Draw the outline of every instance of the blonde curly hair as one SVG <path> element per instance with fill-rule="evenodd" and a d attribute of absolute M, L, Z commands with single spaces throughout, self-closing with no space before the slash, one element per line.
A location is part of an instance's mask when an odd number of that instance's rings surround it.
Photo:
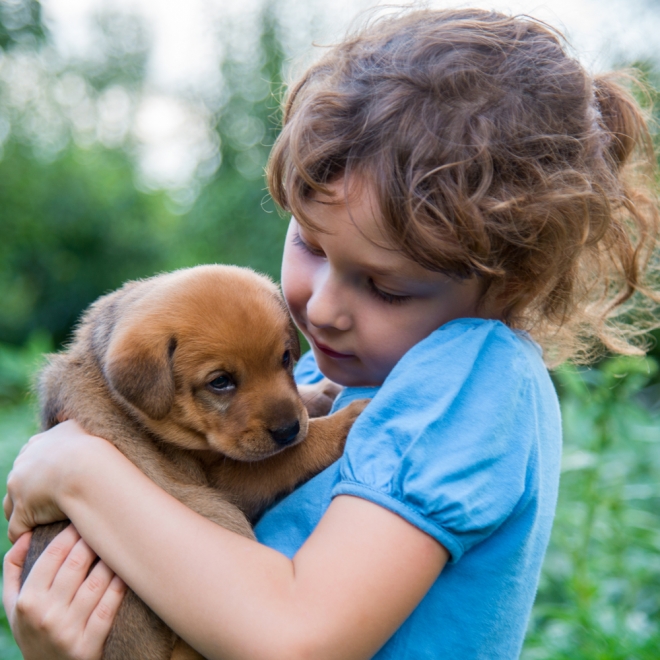
<path fill-rule="evenodd" d="M 417 10 L 375 20 L 333 47 L 292 86 L 285 103 L 283 129 L 272 150 L 268 171 L 270 191 L 275 201 L 307 226 L 315 227 L 305 204 L 314 193 L 330 194 L 327 185 L 341 177 L 364 176 L 373 186 L 388 237 L 405 255 L 429 269 L 458 278 L 483 278 L 483 300 L 494 302 L 508 326 L 528 331 L 546 350 L 546 360 L 553 365 L 565 360 L 588 361 L 603 349 L 626 354 L 642 354 L 644 333 L 659 325 L 657 261 L 658 211 L 653 191 L 655 158 L 645 116 L 630 92 L 612 75 L 591 77 L 577 61 L 566 54 L 560 33 L 533 19 L 474 10 Z"/>

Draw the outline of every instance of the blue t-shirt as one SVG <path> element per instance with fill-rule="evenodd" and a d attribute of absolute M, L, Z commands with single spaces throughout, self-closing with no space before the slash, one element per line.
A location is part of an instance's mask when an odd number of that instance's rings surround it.
<path fill-rule="evenodd" d="M 346 494 L 364 498 L 393 511 L 440 542 L 450 552 L 450 560 L 423 600 L 374 658 L 379 660 L 436 659 L 461 660 L 511 660 L 519 656 L 556 507 L 561 447 L 561 427 L 558 400 L 538 346 L 523 333 L 516 333 L 497 320 L 459 319 L 442 326 L 403 356 L 380 388 L 346 388 L 333 407 L 338 408 L 357 398 L 374 397 L 349 433 L 343 457 L 287 497 L 264 515 L 255 529 L 258 540 L 292 558 L 312 532 L 334 496 Z M 300 361 L 296 376 L 303 382 L 313 382 L 321 377 L 310 353 Z"/>

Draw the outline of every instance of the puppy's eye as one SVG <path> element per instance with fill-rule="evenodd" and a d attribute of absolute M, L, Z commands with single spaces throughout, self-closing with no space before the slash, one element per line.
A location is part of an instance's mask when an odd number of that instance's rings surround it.
<path fill-rule="evenodd" d="M 282 362 L 283 367 L 287 370 L 290 365 L 291 361 L 291 354 L 290 350 L 286 350 L 283 355 Z"/>
<path fill-rule="evenodd" d="M 235 388 L 235 384 L 231 378 L 227 375 L 220 375 L 215 378 L 207 384 L 207 388 L 214 392 L 226 392 Z"/>

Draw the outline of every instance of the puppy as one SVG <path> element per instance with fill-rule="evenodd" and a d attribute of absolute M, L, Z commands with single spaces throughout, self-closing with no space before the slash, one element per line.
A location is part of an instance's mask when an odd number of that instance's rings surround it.
<path fill-rule="evenodd" d="M 310 420 L 293 381 L 292 368 L 300 352 L 297 334 L 276 285 L 251 270 L 229 266 L 210 265 L 187 269 L 128 284 L 94 303 L 84 315 L 67 351 L 51 356 L 38 382 L 42 429 L 47 429 L 65 419 L 76 419 L 89 433 L 106 438 L 162 488 L 200 514 L 237 533 L 254 539 L 250 521 L 266 506 L 340 457 L 346 436 L 365 402 L 358 402 L 329 417 Z M 175 634 L 131 591 L 127 592 L 104 650 L 103 660 L 181 660 L 201 657 Z M 47 544 L 68 522 L 36 528 L 23 574 L 23 581 Z"/>

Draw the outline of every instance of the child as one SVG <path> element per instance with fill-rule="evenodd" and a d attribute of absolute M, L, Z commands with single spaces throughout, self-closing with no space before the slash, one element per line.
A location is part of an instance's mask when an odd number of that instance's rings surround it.
<path fill-rule="evenodd" d="M 557 34 L 540 23 L 477 10 L 424 11 L 382 19 L 330 50 L 290 91 L 283 130 L 270 158 L 269 181 L 274 200 L 293 213 L 284 251 L 282 285 L 292 316 L 314 349 L 298 365 L 297 378 L 306 384 L 326 377 L 346 387 L 334 407 L 368 395 L 374 399 L 351 431 L 343 458 L 267 512 L 256 527 L 259 545 L 203 520 L 158 489 L 110 445 L 67 422 L 33 439 L 15 462 L 5 503 L 14 545 L 5 564 L 5 608 L 25 658 L 98 658 L 122 593 L 120 575 L 171 627 L 207 658 L 515 658 L 520 651 L 556 504 L 561 439 L 558 402 L 540 352 L 543 345 L 547 361 L 589 357 L 598 346 L 625 353 L 640 353 L 628 340 L 646 328 L 624 323 L 659 296 L 644 285 L 659 226 L 653 201 L 627 182 L 627 166 L 636 147 L 649 145 L 643 116 L 632 98 L 608 78 L 591 78 L 563 52 Z M 69 517 L 89 546 L 70 527 L 38 561 L 19 597 L 18 579 L 32 525 Z M 103 558 L 85 578 L 96 552 Z"/>

